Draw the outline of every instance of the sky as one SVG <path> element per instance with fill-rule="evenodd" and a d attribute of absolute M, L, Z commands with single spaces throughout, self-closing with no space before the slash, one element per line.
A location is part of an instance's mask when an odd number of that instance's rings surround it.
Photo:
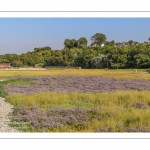
<path fill-rule="evenodd" d="M 74 39 L 78 40 L 79 38 L 84 37 L 88 40 L 88 45 L 92 44 L 91 43 L 91 38 L 94 34 L 98 33 L 102 33 L 106 35 L 108 41 L 114 40 L 116 42 L 122 42 L 131 40 L 136 41 L 141 43 L 142 42 L 147 41 L 150 36 L 150 18 L 0 18 L 0 54 L 14 53 L 19 54 L 25 53 L 29 51 L 33 51 L 35 47 L 39 47 L 50 46 L 54 50 L 59 50 L 64 48 L 64 43 L 65 39 Z"/>

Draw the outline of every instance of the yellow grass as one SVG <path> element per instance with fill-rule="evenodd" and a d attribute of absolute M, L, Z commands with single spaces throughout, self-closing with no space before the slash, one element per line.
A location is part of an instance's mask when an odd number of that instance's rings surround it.
<path fill-rule="evenodd" d="M 140 71 L 139 69 L 137 73 L 134 73 L 133 69 L 119 69 L 111 70 L 111 69 L 106 71 L 103 69 L 55 69 L 50 69 L 48 70 L 16 70 L 0 70 L 0 76 L 44 76 L 48 75 L 53 76 L 66 75 L 70 75 L 87 76 L 102 76 L 107 78 L 112 77 L 116 79 L 150 79 L 150 74 L 141 69 Z"/>
<path fill-rule="evenodd" d="M 121 106 L 125 107 L 133 103 L 140 102 L 147 103 L 145 104 L 150 105 L 150 91 L 141 91 L 143 92 L 135 91 L 119 91 L 117 92 L 113 92 L 93 93 L 71 93 L 71 94 L 55 92 L 49 93 L 51 92 L 43 92 L 36 94 L 29 95 L 23 94 L 25 95 L 19 94 L 15 94 L 7 96 L 7 101 L 14 105 L 27 105 L 25 106 L 37 105 L 41 107 L 44 105 L 54 105 L 59 106 L 69 104 L 75 105 L 81 107 L 84 105 L 89 104 L 97 106 L 112 107 L 110 108 L 117 106 Z M 79 103 L 74 103 L 77 102 Z"/>
<path fill-rule="evenodd" d="M 71 94 L 54 92 L 52 93 L 47 92 L 45 93 L 41 93 L 30 95 L 13 94 L 6 97 L 7 102 L 8 102 L 16 106 L 23 105 L 29 106 L 33 105 L 37 105 L 43 109 L 48 108 L 55 107 L 74 108 L 79 107 L 87 111 L 92 110 L 90 109 L 94 108 L 101 118 L 100 120 L 96 118 L 94 118 L 79 132 L 98 132 L 100 128 L 101 129 L 109 127 L 108 128 L 114 132 L 124 132 L 124 130 L 125 129 L 117 127 L 122 125 L 125 127 L 137 128 L 146 127 L 150 128 L 150 109 L 141 109 L 132 107 L 132 105 L 138 102 L 148 105 L 146 106 L 150 106 L 150 91 L 141 91 L 143 92 L 135 91 L 116 91 L 118 92 L 90 93 L 73 93 Z M 63 127 L 65 128 L 61 128 L 55 129 L 51 132 L 71 132 L 78 131 L 76 130 L 78 129 L 73 127 L 69 128 Z M 120 131 L 117 130 L 119 129 Z"/>
<path fill-rule="evenodd" d="M 27 95 L 15 94 L 6 96 L 6 101 L 16 106 L 23 105 L 29 106 L 33 105 L 37 105 L 43 109 L 47 109 L 53 107 L 73 108 L 80 107 L 87 111 L 93 108 L 97 109 L 97 113 L 98 111 L 103 118 L 99 120 L 93 118 L 84 129 L 80 130 L 80 132 L 95 132 L 100 130 L 98 129 L 106 128 L 108 127 L 114 131 L 118 131 L 118 126 L 122 125 L 126 127 L 137 128 L 146 127 L 150 128 L 150 109 L 140 109 L 129 106 L 138 102 L 142 102 L 148 106 L 150 106 L 150 91 L 118 91 L 116 92 L 90 93 L 73 93 L 71 94 L 55 92 L 50 93 L 50 92 L 34 94 L 32 95 Z M 106 71 L 102 69 L 56 69 L 57 70 L 51 69 L 53 70 L 33 71 L 11 71 L 4 71 L 0 70 L 0 76 L 44 76 L 48 75 L 52 76 L 67 75 L 92 76 L 102 76 L 107 78 L 124 79 L 143 79 L 150 80 L 150 74 L 145 72 L 145 70 L 140 70 L 136 73 L 134 73 L 133 69 L 121 70 L 122 69 L 114 70 L 110 70 Z M 75 128 L 69 128 L 65 127 L 60 129 L 54 129 L 54 132 L 73 132 L 78 130 Z M 120 132 L 124 131 L 124 129 L 120 128 Z"/>

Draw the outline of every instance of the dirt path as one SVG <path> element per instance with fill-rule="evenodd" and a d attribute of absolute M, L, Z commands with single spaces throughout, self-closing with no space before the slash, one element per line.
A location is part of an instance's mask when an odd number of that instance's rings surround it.
<path fill-rule="evenodd" d="M 10 121 L 9 117 L 9 113 L 13 111 L 12 110 L 13 106 L 8 103 L 5 102 L 5 99 L 0 97 L 0 132 L 20 132 L 15 129 L 9 126 Z"/>

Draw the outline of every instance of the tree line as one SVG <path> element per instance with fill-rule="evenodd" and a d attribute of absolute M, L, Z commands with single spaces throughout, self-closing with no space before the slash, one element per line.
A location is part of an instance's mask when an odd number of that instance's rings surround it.
<path fill-rule="evenodd" d="M 31 52 L 24 53 L 19 55 L 17 54 L 8 54 L 0 55 L 0 61 L 1 63 L 10 62 L 13 67 L 33 67 L 37 65 L 41 67 L 50 66 L 70 66 L 74 67 L 91 68 L 110 68 L 114 69 L 125 68 L 149 68 L 150 66 L 150 45 L 148 44 L 142 44 L 126 46 L 114 46 L 115 41 L 106 41 L 106 38 L 107 39 L 105 35 L 101 33 L 97 33 L 91 37 L 91 40 L 96 43 L 97 46 L 93 47 L 89 46 L 87 46 L 87 39 L 83 37 L 77 40 L 73 39 L 65 39 L 64 44 L 64 48 L 61 50 L 53 50 L 48 46 L 40 48 L 36 48 Z M 101 46 L 102 43 L 105 43 L 105 46 Z"/>

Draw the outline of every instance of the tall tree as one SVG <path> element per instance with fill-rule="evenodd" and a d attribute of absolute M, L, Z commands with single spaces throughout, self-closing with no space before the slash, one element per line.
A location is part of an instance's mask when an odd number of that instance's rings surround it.
<path fill-rule="evenodd" d="M 97 56 L 92 58 L 91 61 L 91 67 L 94 68 L 103 68 L 105 64 L 105 61 L 104 63 L 103 58 L 106 56 L 104 54 L 100 54 Z M 107 59 L 106 61 L 108 61 Z"/>
<path fill-rule="evenodd" d="M 69 48 L 70 49 L 78 46 L 78 44 L 76 40 L 74 39 L 65 39 L 64 43 L 65 47 L 65 48 Z"/>
<path fill-rule="evenodd" d="M 85 37 L 81 37 L 81 38 L 77 40 L 78 44 L 78 47 L 86 47 L 88 42 L 86 38 Z"/>
<path fill-rule="evenodd" d="M 130 40 L 127 42 L 131 45 L 134 43 L 133 40 Z"/>
<path fill-rule="evenodd" d="M 34 48 L 34 51 L 37 52 L 44 51 L 48 50 L 51 51 L 51 47 L 48 46 L 44 47 Z"/>
<path fill-rule="evenodd" d="M 102 44 L 106 41 L 107 37 L 103 34 L 101 33 L 97 33 L 95 34 L 91 37 L 91 41 L 95 42 L 98 46 L 102 46 L 100 45 Z"/>
<path fill-rule="evenodd" d="M 115 42 L 113 39 L 112 41 L 108 42 L 110 41 L 105 41 L 105 45 L 108 46 L 114 46 Z"/>
<path fill-rule="evenodd" d="M 115 42 L 113 39 L 110 43 L 111 46 L 114 46 Z"/>

